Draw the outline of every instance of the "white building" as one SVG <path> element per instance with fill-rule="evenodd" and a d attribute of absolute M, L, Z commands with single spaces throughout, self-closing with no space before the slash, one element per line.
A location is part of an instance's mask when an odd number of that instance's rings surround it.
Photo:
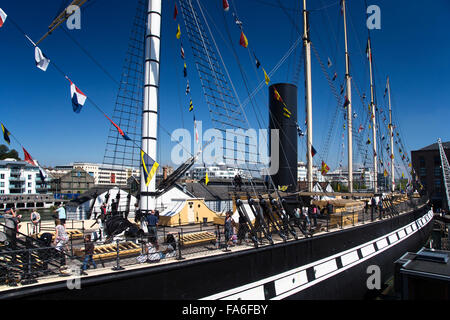
<path fill-rule="evenodd" d="M 224 179 L 231 180 L 238 174 L 244 179 L 247 175 L 243 170 L 234 168 L 227 167 L 226 165 L 219 165 L 217 166 L 212 166 L 206 167 L 202 166 L 194 167 L 191 171 L 191 178 L 198 180 L 204 179 L 207 171 L 208 173 L 208 178 Z"/>
<path fill-rule="evenodd" d="M 53 170 L 49 172 L 53 173 L 53 171 L 62 173 L 66 173 L 75 168 L 79 168 L 84 170 L 94 178 L 96 185 L 115 185 L 122 186 L 127 184 L 127 180 L 132 176 L 140 177 L 140 170 L 135 168 L 101 164 L 89 163 L 83 163 L 75 163 L 71 165 L 65 166 L 58 166 Z"/>
<path fill-rule="evenodd" d="M 18 161 L 14 159 L 6 159 L 0 161 L 0 194 L 44 194 L 48 192 L 48 185 L 46 182 L 42 181 L 39 173 L 39 169 L 37 166 L 33 166 L 24 161 Z"/>
<path fill-rule="evenodd" d="M 361 187 L 364 186 L 368 189 L 373 188 L 374 180 L 374 175 L 372 170 L 367 168 L 358 168 L 353 171 L 353 181 L 357 183 L 361 183 Z M 348 170 L 341 168 L 342 169 L 337 169 L 331 172 L 328 172 L 325 177 L 326 181 L 331 182 L 338 182 L 344 185 L 348 186 Z"/>
<path fill-rule="evenodd" d="M 297 169 L 298 181 L 307 181 L 307 167 L 306 163 L 302 162 L 298 162 Z M 313 166 L 313 181 L 321 182 L 325 182 L 326 178 L 321 174 L 321 172 L 317 166 Z"/>

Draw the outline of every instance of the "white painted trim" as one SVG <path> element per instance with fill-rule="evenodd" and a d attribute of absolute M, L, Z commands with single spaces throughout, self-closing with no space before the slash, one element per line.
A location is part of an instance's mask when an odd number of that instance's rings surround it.
<path fill-rule="evenodd" d="M 247 296 L 246 292 L 253 292 L 252 290 L 256 288 L 261 288 L 264 295 L 263 285 L 267 283 L 274 281 L 278 286 L 277 296 L 272 299 L 277 300 L 283 299 L 338 274 L 387 250 L 398 244 L 411 236 L 425 226 L 424 222 L 419 229 L 414 230 L 415 223 L 425 219 L 426 224 L 431 221 L 433 214 L 431 210 L 423 217 L 388 234 L 358 246 L 342 252 L 291 270 L 242 286 L 222 292 L 200 299 L 201 300 L 207 300 L 228 299 L 235 296 L 239 293 L 239 297 Z M 295 286 L 288 286 L 287 283 L 298 275 L 303 273 L 306 277 L 306 270 L 311 267 L 315 267 L 317 273 L 317 266 L 322 271 L 326 269 L 326 264 L 340 256 L 343 263 L 343 267 L 322 275 L 311 282 L 301 283 Z M 356 260 L 354 255 L 358 249 L 367 248 L 376 243 L 384 243 L 388 237 L 390 240 L 390 244 L 383 247 L 378 247 L 378 251 L 373 250 L 370 254 L 370 250 L 366 250 L 366 255 L 361 259 Z M 414 231 L 398 240 L 396 233 L 408 228 L 411 227 Z M 248 299 L 254 300 L 257 296 L 252 296 Z M 331 270 L 333 269 L 330 263 L 327 267 Z M 394 235 L 396 240 L 392 243 L 391 237 L 394 241 Z"/>

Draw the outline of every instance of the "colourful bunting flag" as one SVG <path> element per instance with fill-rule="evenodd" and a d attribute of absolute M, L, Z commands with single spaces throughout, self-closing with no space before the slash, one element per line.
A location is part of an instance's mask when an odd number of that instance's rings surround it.
<path fill-rule="evenodd" d="M 362 125 L 361 124 L 358 130 L 358 132 L 359 134 L 362 130 L 363 132 L 363 128 L 364 129 Z"/>
<path fill-rule="evenodd" d="M 283 186 L 278 186 L 278 190 L 283 192 L 287 191 L 288 187 L 289 186 L 285 185 Z"/>
<path fill-rule="evenodd" d="M 265 78 L 265 81 L 266 85 L 269 85 L 270 81 L 270 79 L 266 72 L 264 68 L 263 69 L 264 74 Z"/>
<path fill-rule="evenodd" d="M 116 124 L 105 114 L 104 114 L 105 116 L 112 124 L 117 130 L 118 132 L 125 140 L 130 141 L 131 141 L 131 140 L 120 127 Z"/>
<path fill-rule="evenodd" d="M 229 10 L 229 4 L 227 0 L 223 0 L 222 3 L 223 1 L 223 8 L 225 12 L 228 12 Z"/>
<path fill-rule="evenodd" d="M 241 33 L 239 44 L 243 47 L 246 48 L 248 47 L 248 41 L 244 33 L 243 32 L 242 30 Z"/>
<path fill-rule="evenodd" d="M 301 129 L 297 123 L 297 130 L 299 137 L 303 137 L 304 135 L 303 131 Z"/>
<path fill-rule="evenodd" d="M 24 154 L 24 161 L 25 161 L 34 166 L 36 166 L 36 164 L 34 160 L 33 160 L 31 156 L 25 149 L 25 148 L 22 147 Z"/>
<path fill-rule="evenodd" d="M 387 177 L 388 175 L 388 173 L 386 169 L 384 171 L 384 177 Z"/>
<path fill-rule="evenodd" d="M 366 55 L 368 60 L 372 61 L 372 57 L 370 47 L 370 39 L 368 39 L 366 49 Z"/>
<path fill-rule="evenodd" d="M 330 169 L 329 168 L 325 162 L 323 160 L 322 162 L 321 169 L 321 173 L 323 176 L 327 174 Z"/>
<path fill-rule="evenodd" d="M 317 153 L 317 152 L 313 146 L 311 146 L 311 152 L 313 158 Z"/>
<path fill-rule="evenodd" d="M 194 108 L 192 100 L 190 100 L 189 112 L 193 111 Z"/>
<path fill-rule="evenodd" d="M 329 57 L 328 58 L 328 67 L 329 69 L 332 65 L 332 63 Z"/>
<path fill-rule="evenodd" d="M 185 54 L 182 44 L 181 45 L 181 58 L 184 59 L 185 59 Z"/>
<path fill-rule="evenodd" d="M 187 76 L 187 67 L 185 62 L 184 64 L 184 70 L 183 71 L 185 79 Z"/>
<path fill-rule="evenodd" d="M 178 23 L 178 26 L 176 36 L 177 39 L 180 39 L 181 35 L 180 25 Z"/>
<path fill-rule="evenodd" d="M 47 58 L 42 52 L 40 48 L 36 46 L 35 49 L 35 58 L 36 66 L 40 69 L 45 72 L 47 70 L 48 66 L 50 63 L 50 59 Z"/>
<path fill-rule="evenodd" d="M 0 7 L 0 28 L 2 27 L 6 20 L 7 16 L 7 15 Z"/>
<path fill-rule="evenodd" d="M 205 185 L 208 185 L 209 181 L 208 174 L 206 170 L 205 179 Z"/>
<path fill-rule="evenodd" d="M 82 108 L 84 105 L 87 98 L 87 97 L 71 80 L 67 78 L 69 80 L 71 87 L 70 86 L 71 92 L 71 98 L 72 102 L 73 110 L 76 113 L 80 113 Z"/>
<path fill-rule="evenodd" d="M 342 107 L 346 108 L 350 103 L 350 101 L 347 95 L 345 97 L 344 106 Z"/>
<path fill-rule="evenodd" d="M 335 81 L 337 77 L 337 73 L 335 72 L 333 77 L 332 80 L 333 81 Z"/>
<path fill-rule="evenodd" d="M 143 169 L 144 177 L 145 182 L 147 187 L 154 176 L 159 166 L 159 164 L 155 161 L 143 151 L 141 149 L 141 164 Z"/>
<path fill-rule="evenodd" d="M 176 20 L 178 13 L 178 9 L 176 4 L 175 2 L 174 13 L 174 20 Z"/>
<path fill-rule="evenodd" d="M 260 61 L 258 60 L 255 54 L 254 53 L 255 63 L 258 70 L 261 65 Z"/>
<path fill-rule="evenodd" d="M 2 123 L 1 125 L 3 133 L 4 140 L 8 143 L 9 146 L 10 143 L 10 137 L 9 139 L 10 133 Z"/>
<path fill-rule="evenodd" d="M 187 80 L 186 93 L 187 96 L 190 92 L 190 89 L 189 80 Z"/>

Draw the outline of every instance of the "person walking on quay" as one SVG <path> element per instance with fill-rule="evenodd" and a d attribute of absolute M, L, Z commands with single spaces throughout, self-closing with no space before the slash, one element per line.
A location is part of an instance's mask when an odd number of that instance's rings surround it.
<path fill-rule="evenodd" d="M 89 234 L 85 236 L 85 241 L 84 245 L 85 245 L 84 259 L 82 267 L 82 275 L 86 275 L 85 271 L 91 262 L 95 270 L 97 266 L 93 258 L 95 246 L 93 242 L 91 240 L 91 234 L 90 236 Z"/>
<path fill-rule="evenodd" d="M 33 209 L 30 216 L 30 220 L 32 223 L 33 229 L 32 233 L 34 234 L 38 234 L 40 230 L 40 223 L 41 219 L 40 215 L 37 211 L 36 209 Z"/>

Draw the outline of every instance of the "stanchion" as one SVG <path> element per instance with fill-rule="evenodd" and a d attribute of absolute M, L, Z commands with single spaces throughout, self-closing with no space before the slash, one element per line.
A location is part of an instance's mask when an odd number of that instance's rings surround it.
<path fill-rule="evenodd" d="M 119 240 L 116 240 L 117 248 L 116 265 L 116 266 L 111 269 L 114 271 L 119 271 L 124 270 L 124 268 L 120 266 L 120 259 L 119 250 L 120 252 L 119 245 Z"/>
<path fill-rule="evenodd" d="M 179 260 L 184 260 L 183 256 L 182 258 L 181 245 L 181 235 L 179 231 L 178 236 L 178 255 L 176 259 Z"/>

